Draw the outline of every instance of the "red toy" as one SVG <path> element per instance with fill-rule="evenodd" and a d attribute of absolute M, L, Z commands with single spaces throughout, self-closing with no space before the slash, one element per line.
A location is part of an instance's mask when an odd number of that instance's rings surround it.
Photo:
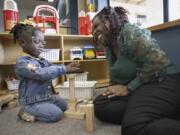
<path fill-rule="evenodd" d="M 35 8 L 33 16 L 35 24 L 37 25 L 35 26 L 41 28 L 42 31 L 46 33 L 59 33 L 59 16 L 56 9 L 54 7 L 47 5 L 38 5 L 40 6 L 36 6 L 36 8 Z"/>

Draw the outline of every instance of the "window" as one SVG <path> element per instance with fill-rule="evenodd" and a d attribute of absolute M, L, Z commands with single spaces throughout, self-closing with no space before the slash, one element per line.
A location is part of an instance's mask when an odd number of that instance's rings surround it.
<path fill-rule="evenodd" d="M 144 27 L 146 26 L 147 20 L 146 15 L 139 15 L 139 13 L 136 17 L 137 24 Z"/>

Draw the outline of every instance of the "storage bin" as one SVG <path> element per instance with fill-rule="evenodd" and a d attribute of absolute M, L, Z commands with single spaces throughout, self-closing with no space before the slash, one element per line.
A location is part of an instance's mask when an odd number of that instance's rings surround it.
<path fill-rule="evenodd" d="M 92 99 L 95 87 L 96 81 L 88 81 L 80 82 L 76 81 L 75 84 L 75 98 L 80 99 Z M 65 82 L 64 84 L 60 86 L 60 93 L 59 91 L 60 97 L 67 99 L 69 98 L 69 82 Z"/>
<path fill-rule="evenodd" d="M 80 73 L 76 74 L 75 79 L 75 81 L 87 81 L 87 78 L 88 72 L 83 72 L 85 73 Z M 68 80 L 68 79 L 67 78 L 67 80 Z"/>
<path fill-rule="evenodd" d="M 7 85 L 8 90 L 17 90 L 19 85 L 19 80 L 14 79 L 12 80 L 5 80 Z"/>
<path fill-rule="evenodd" d="M 41 53 L 40 56 L 49 61 L 59 61 L 60 51 L 60 49 L 44 49 L 44 52 Z"/>

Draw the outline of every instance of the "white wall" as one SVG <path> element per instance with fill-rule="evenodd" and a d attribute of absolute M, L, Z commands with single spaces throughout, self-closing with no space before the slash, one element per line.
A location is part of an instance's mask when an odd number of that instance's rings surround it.
<path fill-rule="evenodd" d="M 180 0 L 169 0 L 169 19 L 170 21 L 178 19 L 180 19 Z"/>
<path fill-rule="evenodd" d="M 146 0 L 145 5 L 135 5 L 122 3 L 118 2 L 110 1 L 110 5 L 114 7 L 115 6 L 122 6 L 127 9 L 130 13 L 129 18 L 130 22 L 136 22 L 136 15 L 138 14 L 142 15 L 146 15 L 147 16 L 146 20 L 147 22 L 145 26 L 144 24 L 144 27 L 148 27 L 156 25 L 163 23 L 163 0 Z M 180 12 L 180 11 L 178 12 L 179 14 Z M 173 1 L 175 0 L 170 0 Z M 180 0 L 176 0 L 179 1 L 180 1 Z"/>
<path fill-rule="evenodd" d="M 152 26 L 163 23 L 163 0 L 146 0 L 147 16 L 147 26 Z"/>
<path fill-rule="evenodd" d="M 123 3 L 112 1 L 110 1 L 110 6 L 114 7 L 117 6 L 121 6 L 128 10 L 129 11 L 129 15 L 128 15 L 130 22 L 135 23 L 137 22 L 136 18 L 137 14 L 142 15 L 146 15 L 146 7 L 145 6 L 135 5 Z"/>

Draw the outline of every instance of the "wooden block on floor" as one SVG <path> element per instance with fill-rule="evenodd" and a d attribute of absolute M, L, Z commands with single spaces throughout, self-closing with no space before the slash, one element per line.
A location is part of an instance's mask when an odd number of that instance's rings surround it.
<path fill-rule="evenodd" d="M 87 104 L 86 107 L 86 131 L 91 133 L 92 132 L 94 131 L 94 104 Z"/>
<path fill-rule="evenodd" d="M 84 119 L 85 117 L 85 113 L 81 112 L 74 111 L 68 110 L 64 112 L 64 116 L 67 118 L 81 119 Z"/>
<path fill-rule="evenodd" d="M 12 95 L 4 95 L 0 97 L 0 112 L 4 103 L 5 104 L 6 104 L 14 99 L 14 96 Z"/>
<path fill-rule="evenodd" d="M 78 111 L 85 113 L 86 113 L 86 104 L 80 104 L 79 106 L 79 110 Z"/>
<path fill-rule="evenodd" d="M 8 104 L 8 107 L 9 109 L 14 108 L 18 106 L 18 101 L 16 100 L 12 100 L 14 101 L 10 101 Z"/>

